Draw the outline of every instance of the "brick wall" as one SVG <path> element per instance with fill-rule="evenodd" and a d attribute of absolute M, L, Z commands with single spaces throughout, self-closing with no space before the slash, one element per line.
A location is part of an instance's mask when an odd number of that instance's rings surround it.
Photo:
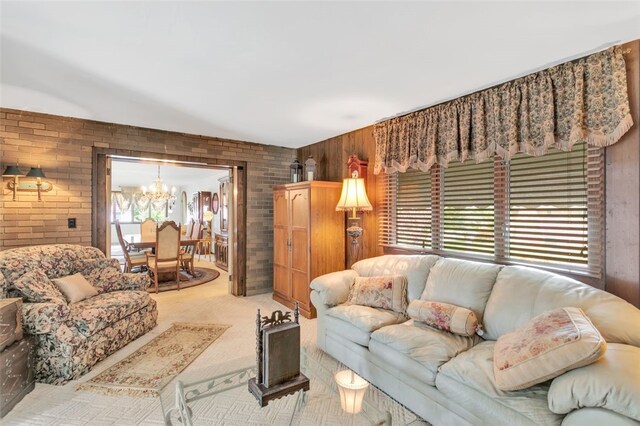
<path fill-rule="evenodd" d="M 43 194 L 43 202 L 39 203 L 35 194 L 19 192 L 17 201 L 12 201 L 12 195 L 3 180 L 0 198 L 0 249 L 39 244 L 64 243 L 91 244 L 92 174 L 92 147 L 110 148 L 155 153 L 163 153 L 221 160 L 247 161 L 247 245 L 246 286 L 248 295 L 272 290 L 273 227 L 272 185 L 288 181 L 288 166 L 297 155 L 294 149 L 142 128 L 0 108 L 0 167 L 19 162 L 22 170 L 40 164 L 49 180 L 53 183 L 53 191 Z M 67 217 L 77 217 L 77 229 L 67 229 Z"/>

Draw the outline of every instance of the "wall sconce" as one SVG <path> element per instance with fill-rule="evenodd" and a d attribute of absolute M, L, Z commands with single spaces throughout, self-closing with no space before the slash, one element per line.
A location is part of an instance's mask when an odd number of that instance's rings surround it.
<path fill-rule="evenodd" d="M 42 201 L 41 197 L 41 193 L 51 191 L 53 186 L 50 182 L 41 180 L 46 177 L 40 166 L 36 167 L 31 167 L 26 177 L 31 179 L 35 178 L 35 180 L 21 180 L 18 178 L 26 176 L 19 170 L 18 164 L 14 166 L 8 165 L 2 175 L 4 177 L 12 178 L 12 180 L 8 182 L 7 186 L 13 193 L 12 201 L 16 201 L 16 195 L 17 191 L 33 192 L 37 192 L 38 197 L 38 201 Z"/>

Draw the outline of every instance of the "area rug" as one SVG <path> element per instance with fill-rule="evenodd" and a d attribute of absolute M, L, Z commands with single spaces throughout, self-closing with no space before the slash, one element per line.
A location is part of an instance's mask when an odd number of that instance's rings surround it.
<path fill-rule="evenodd" d="M 84 390 L 109 395 L 118 395 L 136 397 L 154 397 L 158 395 L 160 390 L 200 355 L 203 351 L 223 334 L 231 326 L 215 324 L 174 323 L 170 328 L 133 353 L 87 382 L 77 385 L 76 390 Z"/>
<path fill-rule="evenodd" d="M 194 267 L 194 277 L 181 270 L 180 275 L 187 279 L 184 281 L 180 281 L 180 289 L 192 287 L 207 283 L 216 279 L 220 276 L 220 272 L 214 269 L 202 267 Z M 178 289 L 175 279 L 169 281 L 159 282 L 158 289 L 160 292 L 174 290 Z M 147 290 L 151 293 L 155 293 L 155 288 L 152 283 Z M 173 278 L 175 278 L 175 274 L 174 272 Z"/>

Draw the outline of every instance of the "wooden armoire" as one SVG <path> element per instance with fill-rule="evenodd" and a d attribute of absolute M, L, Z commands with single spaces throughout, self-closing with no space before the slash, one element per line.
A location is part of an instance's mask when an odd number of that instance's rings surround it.
<path fill-rule="evenodd" d="M 274 186 L 274 284 L 273 299 L 292 309 L 297 301 L 302 315 L 308 318 L 316 318 L 316 309 L 311 305 L 309 284 L 316 276 L 345 269 L 345 228 L 344 213 L 336 211 L 336 205 L 340 197 L 342 182 L 308 181 Z"/>

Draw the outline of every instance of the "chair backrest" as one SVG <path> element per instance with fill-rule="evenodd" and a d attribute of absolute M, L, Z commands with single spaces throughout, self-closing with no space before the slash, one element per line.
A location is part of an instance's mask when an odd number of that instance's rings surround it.
<path fill-rule="evenodd" d="M 130 260 L 127 244 L 123 236 L 121 228 L 120 221 L 116 219 L 115 223 L 116 231 L 118 240 L 124 256 L 126 262 L 129 262 Z"/>
<path fill-rule="evenodd" d="M 202 224 L 200 221 L 196 221 L 192 229 L 192 231 L 189 238 L 193 240 L 193 239 L 197 239 L 201 237 L 200 236 L 202 228 Z"/>
<path fill-rule="evenodd" d="M 156 233 L 156 256 L 158 261 L 164 261 L 177 260 L 180 255 L 180 228 L 174 221 L 167 221 L 157 228 Z"/>
<path fill-rule="evenodd" d="M 184 234 L 186 239 L 190 239 L 191 238 L 191 234 L 193 230 L 194 224 L 195 223 L 193 219 L 192 218 L 187 226 L 187 228 L 185 234 Z"/>
<path fill-rule="evenodd" d="M 156 230 L 157 226 L 154 220 L 148 217 L 146 220 L 142 222 L 140 226 L 141 232 L 141 241 L 146 242 L 154 241 L 156 234 Z"/>

